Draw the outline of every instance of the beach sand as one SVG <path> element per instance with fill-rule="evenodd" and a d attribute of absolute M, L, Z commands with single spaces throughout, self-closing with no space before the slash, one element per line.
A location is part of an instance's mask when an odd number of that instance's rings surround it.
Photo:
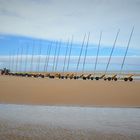
<path fill-rule="evenodd" d="M 0 140 L 68 140 L 115 140 L 129 140 L 133 139 L 136 140 L 140 139 L 140 108 L 127 108 L 130 107 L 140 107 L 140 82 L 138 81 L 129 82 L 119 81 L 115 82 L 115 81 L 110 82 L 106 81 L 94 81 L 86 80 L 88 81 L 78 80 L 69 80 L 32 78 L 19 77 L 7 76 L 0 76 Z M 29 104 L 27 105 L 14 105 L 16 104 Z"/>
<path fill-rule="evenodd" d="M 39 79 L 33 78 L 20 77 L 4 76 L 0 76 L 0 103 L 26 104 L 30 104 L 51 105 L 57 105 L 88 106 L 101 106 L 134 107 L 140 107 L 140 81 L 127 82 L 121 81 L 110 81 L 112 82 L 107 81 L 99 80 L 101 81 L 81 80 L 70 80 L 50 79 L 44 78 L 46 79 L 37 78 Z"/>
<path fill-rule="evenodd" d="M 136 108 L 99 108 L 93 107 L 77 107 L 55 106 L 49 106 L 27 105 L 22 105 L 0 104 L 0 140 L 133 140 L 140 140 L 140 109 Z"/>

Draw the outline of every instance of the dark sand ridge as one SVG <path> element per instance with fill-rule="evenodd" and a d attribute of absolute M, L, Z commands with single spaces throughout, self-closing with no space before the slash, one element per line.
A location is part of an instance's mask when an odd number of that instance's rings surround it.
<path fill-rule="evenodd" d="M 20 77 L 4 76 L 0 76 L 0 103 L 4 103 L 25 104 L 34 104 L 55 105 L 73 105 L 94 106 L 105 106 L 134 107 L 140 107 L 140 82 L 138 81 L 129 82 L 119 81 L 116 82 L 112 81 L 111 82 L 100 80 L 101 81 L 96 81 L 86 80 L 88 81 L 80 80 L 68 80 L 50 79 L 44 78 L 46 79 L 37 78 L 39 79 L 31 78 Z"/>

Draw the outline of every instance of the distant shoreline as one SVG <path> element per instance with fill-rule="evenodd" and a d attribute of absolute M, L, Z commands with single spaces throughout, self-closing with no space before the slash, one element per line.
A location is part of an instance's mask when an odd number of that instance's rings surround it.
<path fill-rule="evenodd" d="M 42 106 L 46 107 L 44 106 L 49 107 L 64 107 L 77 108 L 77 107 L 80 108 L 108 108 L 112 109 L 110 108 L 114 109 L 112 108 L 116 109 L 114 108 L 118 109 L 121 108 L 119 109 L 123 108 L 126 109 L 124 108 L 128 109 L 126 108 L 130 109 L 128 108 L 133 109 L 133 108 L 136 109 L 140 109 L 140 106 L 107 106 L 93 105 L 76 105 L 78 104 L 73 105 L 61 104 L 62 105 L 58 104 L 23 104 L 9 103 L 4 103 L 0 102 L 0 105 L 11 105 L 15 106 L 13 105 L 20 106 L 35 106 L 33 107 L 38 106 Z"/>

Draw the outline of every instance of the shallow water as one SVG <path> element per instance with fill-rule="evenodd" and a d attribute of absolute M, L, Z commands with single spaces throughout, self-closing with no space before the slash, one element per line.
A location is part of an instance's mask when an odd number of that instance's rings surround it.
<path fill-rule="evenodd" d="M 46 140 L 57 139 L 86 139 L 90 140 L 95 139 L 114 139 L 118 140 L 123 139 L 140 139 L 140 108 L 109 108 L 91 107 L 87 107 L 53 106 L 44 106 L 22 105 L 0 104 L 0 137 L 2 140 L 13 139 L 19 139 L 17 140 L 24 139 L 48 139 Z"/>

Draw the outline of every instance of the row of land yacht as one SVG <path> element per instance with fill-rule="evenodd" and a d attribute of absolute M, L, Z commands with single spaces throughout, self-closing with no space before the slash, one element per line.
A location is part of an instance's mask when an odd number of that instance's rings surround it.
<path fill-rule="evenodd" d="M 54 78 L 61 79 L 73 79 L 78 80 L 76 79 L 91 80 L 99 80 L 101 79 L 107 81 L 107 80 L 110 81 L 124 80 L 125 81 L 133 81 L 133 75 L 126 76 L 120 77 L 116 76 L 118 75 L 116 74 L 109 76 L 105 75 L 107 74 L 101 74 L 97 76 L 94 75 L 96 74 L 85 74 L 69 73 L 18 73 L 10 72 L 10 70 L 5 68 L 1 70 L 1 75 L 9 75 L 13 76 L 28 77 L 41 78 L 45 78 L 56 79 Z"/>
<path fill-rule="evenodd" d="M 56 72 L 56 69 L 55 72 L 40 72 L 42 73 L 36 72 L 11 72 L 9 69 L 5 68 L 1 70 L 1 74 L 4 75 L 10 75 L 15 76 L 28 77 L 41 78 L 45 78 L 56 79 L 54 78 L 61 79 L 73 79 L 94 80 L 99 80 L 101 79 L 107 81 L 115 81 L 120 80 L 129 81 L 133 81 L 133 76 L 132 74 L 128 76 L 126 75 L 121 75 L 125 61 L 127 54 L 129 46 L 133 32 L 134 28 L 133 26 L 128 42 L 123 59 L 123 61 L 121 65 L 120 74 L 110 74 L 110 76 L 107 72 L 110 62 L 112 56 L 116 43 L 120 30 L 118 30 L 118 31 L 115 38 L 113 46 L 111 50 L 111 51 L 108 62 L 106 68 L 105 72 L 103 73 L 98 74 L 98 73 L 95 74 L 97 64 L 98 60 L 99 51 L 102 34 L 102 32 L 100 33 L 100 37 L 98 47 L 96 59 L 94 71 L 93 73 L 84 73 L 84 68 L 83 66 L 83 73 L 77 72 L 76 73 L 72 72 Z M 78 67 L 80 62 L 82 51 L 83 53 L 83 48 L 84 46 L 86 34 L 85 34 L 81 48 L 79 57 L 77 65 L 77 70 L 78 72 Z M 90 33 L 88 35 L 87 44 L 86 44 L 84 60 L 83 65 L 84 66 L 85 66 L 85 60 L 86 60 L 88 44 Z M 57 57 L 55 54 L 54 56 L 58 58 L 57 59 L 56 64 L 58 64 L 58 59 L 60 51 L 61 43 L 60 41 Z M 69 60 L 70 60 L 71 51 L 72 47 L 72 43 L 71 41 L 70 49 Z M 46 60 L 47 60 L 47 64 L 44 64 L 48 66 L 49 58 L 50 54 L 49 54 Z M 65 60 L 66 62 L 67 51 L 66 52 L 65 56 Z M 51 49 L 51 45 L 49 48 L 49 53 Z M 17 64 L 18 60 L 18 56 L 16 62 Z M 68 50 L 68 45 L 69 43 L 68 41 L 67 48 Z M 55 52 L 57 52 L 57 46 Z M 66 63 L 64 61 L 64 67 Z M 32 61 L 33 59 L 33 54 L 32 56 Z M 41 53 L 41 49 L 40 47 L 40 51 Z M 68 60 L 68 64 L 69 66 L 69 62 Z M 44 70 L 47 71 L 47 70 L 48 69 Z M 27 61 L 27 56 L 26 59 Z"/>

